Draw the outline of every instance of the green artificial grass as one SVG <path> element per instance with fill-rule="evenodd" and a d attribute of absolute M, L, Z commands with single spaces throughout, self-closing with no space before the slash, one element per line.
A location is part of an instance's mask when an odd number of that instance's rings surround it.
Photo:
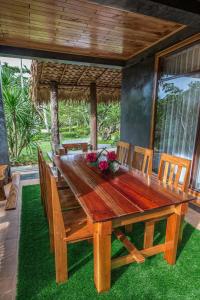
<path fill-rule="evenodd" d="M 76 243 L 69 246 L 69 280 L 65 284 L 57 285 L 55 282 L 54 255 L 50 253 L 47 221 L 44 216 L 40 200 L 40 193 L 39 186 L 28 186 L 23 188 L 23 194 L 21 224 L 21 231 L 19 257 L 17 294 L 17 300 L 36 300 L 49 299 L 63 300 L 68 299 L 72 300 L 85 299 L 137 299 L 158 300 L 156 299 L 185 300 L 200 299 L 200 232 L 189 225 L 185 224 L 182 243 L 178 253 L 177 263 L 173 266 L 168 265 L 163 258 L 162 254 L 146 259 L 145 263 L 139 264 L 134 263 L 117 269 L 112 271 L 112 285 L 110 291 L 99 295 L 94 287 L 93 276 L 93 256 L 92 245 L 87 242 Z M 140 248 L 143 238 L 143 224 L 135 224 L 131 238 Z M 121 243 L 113 238 L 112 249 L 112 256 L 118 256 L 126 253 Z M 155 239 L 155 243 L 160 243 L 164 236 L 163 232 L 165 224 L 159 223 L 156 229 Z"/>

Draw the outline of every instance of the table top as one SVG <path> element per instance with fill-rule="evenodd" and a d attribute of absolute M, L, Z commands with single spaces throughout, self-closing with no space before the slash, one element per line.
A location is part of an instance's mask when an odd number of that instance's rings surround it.
<path fill-rule="evenodd" d="M 151 211 L 172 205 L 190 201 L 195 199 L 195 197 L 174 189 L 165 185 L 154 176 L 146 176 L 137 170 L 132 170 L 130 171 L 124 168 L 120 168 L 118 172 L 114 174 L 103 174 L 95 167 L 89 166 L 85 159 L 85 155 L 73 155 L 55 156 L 54 159 L 55 164 L 62 175 L 69 185 L 83 209 L 92 222 L 101 222 L 128 215 L 136 214 Z"/>

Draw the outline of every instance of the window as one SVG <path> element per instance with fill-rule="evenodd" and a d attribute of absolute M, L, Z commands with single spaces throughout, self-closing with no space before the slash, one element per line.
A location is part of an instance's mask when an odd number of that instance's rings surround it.
<path fill-rule="evenodd" d="M 195 152 L 196 162 L 195 172 L 192 171 L 194 187 L 200 189 L 200 153 L 196 153 L 198 147 L 197 146 L 198 133 L 200 125 L 199 118 L 200 120 L 200 42 L 196 44 L 180 51 L 169 55 L 160 59 L 160 72 L 157 85 L 156 113 L 154 139 L 154 151 L 155 155 L 154 160 L 154 169 L 157 170 L 160 153 L 164 152 L 183 157 L 193 159 Z"/>

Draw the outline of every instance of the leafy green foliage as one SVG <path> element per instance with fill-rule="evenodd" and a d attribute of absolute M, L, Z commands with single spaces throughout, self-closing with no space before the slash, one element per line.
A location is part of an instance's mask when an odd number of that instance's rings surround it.
<path fill-rule="evenodd" d="M 38 143 L 42 146 L 50 143 L 51 137 L 51 124 L 50 105 L 44 105 L 36 108 L 32 103 L 29 94 L 29 79 L 26 75 L 31 71 L 24 66 L 22 70 L 17 67 L 12 67 L 6 64 L 4 64 L 2 68 L 2 76 L 3 96 L 9 147 L 10 159 L 13 164 L 20 163 L 26 163 L 37 162 L 36 144 Z M 89 104 L 85 102 L 73 102 L 63 101 L 59 103 L 59 122 L 61 141 L 65 140 L 85 138 L 89 138 L 90 132 Z M 98 141 L 109 144 L 114 144 L 119 138 L 119 125 L 120 107 L 119 103 L 98 103 Z"/>
<path fill-rule="evenodd" d="M 18 162 L 22 153 L 23 149 L 28 149 L 26 150 L 30 152 L 37 139 L 36 137 L 40 130 L 40 125 L 41 121 L 38 113 L 36 109 L 31 102 L 29 95 L 29 83 L 27 78 L 23 78 L 23 87 L 22 84 L 20 70 L 16 68 L 11 67 L 5 64 L 2 69 L 2 86 L 3 98 L 6 121 L 7 132 L 10 157 L 11 162 L 14 163 Z M 25 68 L 24 72 L 28 72 Z"/>

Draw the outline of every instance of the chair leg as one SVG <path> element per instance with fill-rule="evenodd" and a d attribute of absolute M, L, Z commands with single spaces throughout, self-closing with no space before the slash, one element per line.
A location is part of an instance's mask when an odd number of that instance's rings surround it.
<path fill-rule="evenodd" d="M 125 232 L 127 233 L 131 233 L 133 229 L 133 225 L 131 224 L 127 225 L 125 225 Z"/>
<path fill-rule="evenodd" d="M 65 241 L 56 237 L 55 238 L 55 260 L 56 278 L 56 282 L 59 283 L 64 283 L 68 279 L 67 260 L 67 245 Z"/>
<path fill-rule="evenodd" d="M 145 222 L 144 240 L 144 249 L 149 248 L 153 246 L 154 234 L 155 226 L 155 222 L 153 221 L 147 221 L 149 222 Z"/>

